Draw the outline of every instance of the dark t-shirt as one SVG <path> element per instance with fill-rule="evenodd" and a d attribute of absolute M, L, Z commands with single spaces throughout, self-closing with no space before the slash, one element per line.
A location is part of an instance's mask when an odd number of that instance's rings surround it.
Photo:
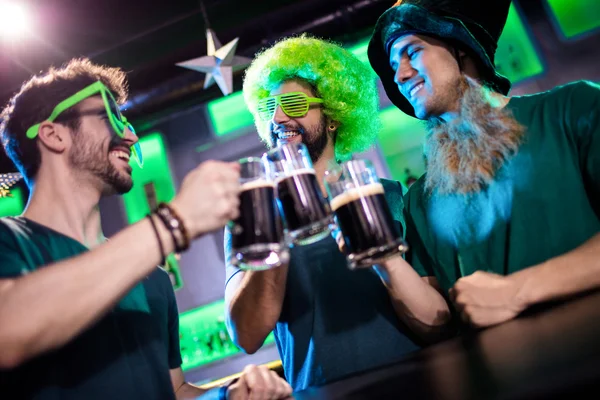
<path fill-rule="evenodd" d="M 153 399 L 162 400 L 175 399 L 168 369 L 178 368 L 181 363 L 178 330 L 178 312 L 173 290 L 168 275 L 158 267 L 133 289 L 104 317 L 63 347 L 37 357 L 12 370 L 0 371 L 0 398 L 12 399 L 42 399 L 47 400 L 92 399 Z M 51 268 L 48 264 L 85 253 L 88 249 L 78 242 L 49 228 L 23 218 L 1 218 L 0 223 L 0 278 L 17 277 L 34 271 L 39 268 Z M 62 310 L 54 310 L 58 315 Z"/>
<path fill-rule="evenodd" d="M 292 247 L 291 252 L 284 301 L 280 317 L 274 331 L 275 338 L 287 380 L 295 390 L 321 385 L 361 371 L 385 365 L 399 360 L 419 348 L 412 335 L 397 317 L 386 289 L 373 269 L 349 270 L 346 258 L 339 250 L 335 241 L 331 236 L 320 241 L 309 245 Z M 382 179 L 386 198 L 400 230 L 404 232 L 402 187 L 398 182 Z M 227 268 L 227 283 L 240 270 L 228 263 Z M 226 229 L 225 242 L 225 255 L 229 254 L 231 236 Z"/>
<path fill-rule="evenodd" d="M 423 187 L 423 177 L 412 186 L 406 197 L 407 239 L 411 248 L 408 260 L 422 276 L 435 275 L 443 288 L 447 291 L 459 278 L 480 270 L 506 275 L 540 263 L 575 249 L 600 231 L 600 86 L 587 81 L 579 81 L 542 93 L 511 98 L 507 106 L 517 121 L 526 127 L 525 139 L 517 154 L 500 168 L 493 182 L 487 189 L 472 195 L 425 195 Z"/>

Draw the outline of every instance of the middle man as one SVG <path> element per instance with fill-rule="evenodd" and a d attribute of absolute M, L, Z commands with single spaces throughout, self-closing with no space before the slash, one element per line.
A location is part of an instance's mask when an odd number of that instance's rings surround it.
<path fill-rule="evenodd" d="M 420 338 L 427 340 L 439 333 L 441 327 L 446 325 L 450 317 L 446 301 L 425 279 L 421 277 L 399 256 L 376 268 L 351 271 L 335 240 L 328 237 L 316 243 L 291 248 L 289 265 L 266 271 L 242 271 L 227 262 L 225 297 L 228 330 L 235 343 L 247 353 L 255 353 L 273 329 L 287 380 L 295 391 L 324 384 L 351 374 L 394 362 L 419 348 Z M 375 142 L 380 126 L 378 111 L 379 99 L 373 71 L 349 52 L 336 44 L 303 35 L 282 40 L 258 54 L 246 72 L 243 87 L 246 104 L 253 115 L 259 135 L 269 148 L 275 146 L 279 140 L 306 144 L 322 191 L 327 196 L 323 182 L 325 171 L 334 164 L 351 159 L 352 154 L 366 150 Z M 322 99 L 323 103 L 312 103 L 304 116 L 291 118 L 278 106 L 269 120 L 261 119 L 257 110 L 257 103 L 264 98 L 292 92 L 302 92 L 309 96 Z M 386 197 L 397 223 L 406 231 L 402 215 L 404 190 L 399 182 L 382 179 Z M 230 254 L 230 232 L 225 231 L 225 258 Z"/>

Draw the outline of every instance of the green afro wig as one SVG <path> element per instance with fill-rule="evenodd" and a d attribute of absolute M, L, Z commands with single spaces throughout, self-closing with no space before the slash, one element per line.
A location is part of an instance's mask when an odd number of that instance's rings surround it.
<path fill-rule="evenodd" d="M 294 79 L 303 80 L 316 89 L 316 96 L 324 100 L 323 112 L 326 116 L 339 123 L 335 146 L 335 153 L 337 161 L 344 161 L 350 159 L 353 153 L 365 151 L 374 143 L 381 125 L 378 111 L 379 99 L 374 72 L 351 53 L 338 45 L 328 41 L 304 35 L 283 39 L 271 47 L 258 53 L 256 57 L 246 71 L 243 86 L 243 91 L 246 104 L 253 116 L 260 137 L 270 148 L 273 144 L 271 138 L 270 123 L 259 118 L 257 111 L 257 103 L 286 81 Z"/>

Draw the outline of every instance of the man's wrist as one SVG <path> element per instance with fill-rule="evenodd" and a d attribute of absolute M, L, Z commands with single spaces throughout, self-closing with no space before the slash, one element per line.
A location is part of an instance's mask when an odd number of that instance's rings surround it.
<path fill-rule="evenodd" d="M 220 388 L 220 395 L 219 400 L 229 400 L 229 389 L 233 384 L 237 382 L 239 378 L 236 378 L 224 385 Z"/>
<path fill-rule="evenodd" d="M 200 396 L 195 399 L 198 400 L 227 400 L 228 385 L 217 387 L 208 390 L 205 392 Z"/>
<path fill-rule="evenodd" d="M 229 385 L 227 385 L 219 388 L 219 400 L 227 400 L 228 398 L 228 393 Z"/>
<path fill-rule="evenodd" d="M 399 254 L 385 260 L 378 264 L 373 266 L 376 272 L 381 276 L 382 273 L 388 275 L 398 268 L 399 268 L 402 263 L 401 260 L 403 260 L 403 256 Z"/>
<path fill-rule="evenodd" d="M 515 299 L 519 307 L 524 310 L 539 302 L 542 295 L 540 292 L 542 285 L 539 284 L 533 275 L 535 275 L 534 267 L 530 267 L 509 275 L 507 276 L 517 288 L 515 296 Z"/>
<path fill-rule="evenodd" d="M 381 264 L 377 264 L 372 266 L 373 270 L 386 285 L 389 284 L 389 272 L 388 268 L 385 264 L 388 262 L 386 261 Z"/>

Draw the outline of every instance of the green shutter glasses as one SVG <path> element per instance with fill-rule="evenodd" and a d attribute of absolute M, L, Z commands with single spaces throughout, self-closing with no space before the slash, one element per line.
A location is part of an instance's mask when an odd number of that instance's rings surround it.
<path fill-rule="evenodd" d="M 284 113 L 290 117 L 302 117 L 306 115 L 309 109 L 309 104 L 314 103 L 323 103 L 323 100 L 318 98 L 308 97 L 304 92 L 291 92 L 283 94 L 267 97 L 258 102 L 258 113 L 260 118 L 264 121 L 268 121 L 272 119 L 275 113 L 277 106 L 280 105 Z"/>
<path fill-rule="evenodd" d="M 135 135 L 135 131 L 133 127 L 121 113 L 116 101 L 111 93 L 104 84 L 99 81 L 92 84 L 78 92 L 56 105 L 50 116 L 46 120 L 53 123 L 59 116 L 63 112 L 85 99 L 95 95 L 100 94 L 103 100 L 106 109 L 106 113 L 111 126 L 118 136 L 122 138 L 125 136 L 125 130 L 128 129 Z M 132 146 L 132 152 L 140 168 L 143 164 L 143 158 L 140 145 L 137 143 Z M 33 139 L 38 135 L 40 123 L 32 126 L 27 130 L 26 134 L 28 138 Z"/>

